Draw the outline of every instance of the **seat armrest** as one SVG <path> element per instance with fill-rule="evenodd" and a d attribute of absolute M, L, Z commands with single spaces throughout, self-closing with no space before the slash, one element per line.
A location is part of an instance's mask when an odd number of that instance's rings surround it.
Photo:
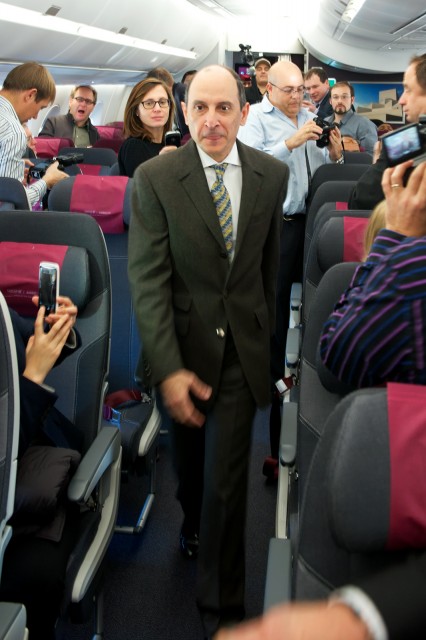
<path fill-rule="evenodd" d="M 68 499 L 73 502 L 83 503 L 87 501 L 100 479 L 113 462 L 117 460 L 120 454 L 121 438 L 119 429 L 114 426 L 104 426 L 99 432 L 84 456 L 81 461 L 68 487 Z"/>
<path fill-rule="evenodd" d="M 282 412 L 279 452 L 279 456 L 280 464 L 284 466 L 293 466 L 295 462 L 297 450 L 297 426 L 298 404 L 291 401 L 283 404 Z"/>
<path fill-rule="evenodd" d="M 25 607 L 21 604 L 5 602 L 0 602 L 0 640 L 23 640 L 27 637 L 26 628 L 26 612 Z"/>
<path fill-rule="evenodd" d="M 292 284 L 290 295 L 290 316 L 293 321 L 294 325 L 300 324 L 301 320 L 302 291 L 302 283 L 296 283 L 298 282 Z"/>
<path fill-rule="evenodd" d="M 268 558 L 266 579 L 264 601 L 264 612 L 276 605 L 291 601 L 292 552 L 291 554 L 291 542 L 287 539 L 283 539 L 271 538 L 269 545 Z"/>
<path fill-rule="evenodd" d="M 285 353 L 286 365 L 292 374 L 296 374 L 300 360 L 301 352 L 301 327 L 298 326 L 287 329 L 286 349 Z"/>

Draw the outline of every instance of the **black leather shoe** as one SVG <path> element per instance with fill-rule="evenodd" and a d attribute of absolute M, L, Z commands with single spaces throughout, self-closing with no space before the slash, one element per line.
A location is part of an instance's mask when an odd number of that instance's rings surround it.
<path fill-rule="evenodd" d="M 186 535 L 181 530 L 180 537 L 180 546 L 182 554 L 186 557 L 191 558 L 196 558 L 198 554 L 199 542 L 199 538 L 198 533 L 194 532 Z"/>

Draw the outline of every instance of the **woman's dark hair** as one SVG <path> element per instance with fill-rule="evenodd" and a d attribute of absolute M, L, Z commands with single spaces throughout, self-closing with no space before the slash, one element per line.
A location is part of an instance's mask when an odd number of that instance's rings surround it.
<path fill-rule="evenodd" d="M 168 119 L 164 127 L 163 135 L 167 131 L 172 129 L 174 118 L 174 101 L 171 91 L 166 84 L 161 81 L 154 78 L 148 77 L 143 80 L 134 86 L 130 94 L 125 108 L 124 117 L 124 138 L 133 137 L 152 140 L 152 135 L 145 127 L 137 112 L 139 106 L 149 91 L 158 86 L 163 87 L 170 102 L 169 115 Z"/>

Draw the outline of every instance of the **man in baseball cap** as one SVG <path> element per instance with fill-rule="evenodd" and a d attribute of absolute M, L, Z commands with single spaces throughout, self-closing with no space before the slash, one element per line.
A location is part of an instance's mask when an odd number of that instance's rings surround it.
<path fill-rule="evenodd" d="M 252 79 L 252 84 L 250 88 L 246 89 L 246 99 L 251 105 L 262 101 L 263 96 L 266 91 L 266 87 L 268 80 L 268 72 L 271 66 L 271 64 L 269 60 L 265 58 L 260 58 L 254 63 L 255 75 Z"/>

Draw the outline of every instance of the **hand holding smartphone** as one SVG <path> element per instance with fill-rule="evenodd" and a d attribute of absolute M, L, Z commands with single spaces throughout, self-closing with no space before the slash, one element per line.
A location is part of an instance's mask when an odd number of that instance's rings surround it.
<path fill-rule="evenodd" d="M 39 307 L 44 306 L 46 310 L 45 313 L 46 318 L 51 313 L 55 313 L 57 309 L 57 298 L 59 294 L 59 289 L 60 269 L 58 263 L 48 262 L 41 262 L 39 266 Z"/>

